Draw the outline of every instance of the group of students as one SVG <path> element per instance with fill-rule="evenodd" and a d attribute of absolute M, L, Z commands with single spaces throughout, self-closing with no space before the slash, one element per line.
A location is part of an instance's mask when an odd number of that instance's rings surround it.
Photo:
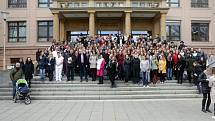
<path fill-rule="evenodd" d="M 161 83 L 164 83 L 166 79 L 172 80 L 174 76 L 177 81 L 181 84 L 183 83 L 185 72 L 190 83 L 194 83 L 198 88 L 201 94 L 199 83 L 197 80 L 198 76 L 202 71 L 206 69 L 207 60 L 212 60 L 209 58 L 214 58 L 212 54 L 207 55 L 200 49 L 196 49 L 186 46 L 182 40 L 178 46 L 173 42 L 162 41 L 157 35 L 154 39 L 150 36 L 150 37 L 139 36 L 134 39 L 132 36 L 126 37 L 121 36 L 123 35 L 114 36 L 110 35 L 108 36 L 97 36 L 93 38 L 91 37 L 79 36 L 75 42 L 62 44 L 57 43 L 53 43 L 51 47 L 44 50 L 45 51 L 38 50 L 36 53 L 37 66 L 40 71 L 41 80 L 44 80 L 46 74 L 48 76 L 50 81 L 52 81 L 55 74 L 56 81 L 62 81 L 62 75 L 66 75 L 68 81 L 74 80 L 74 75 L 78 73 L 80 77 L 80 81 L 82 82 L 84 78 L 87 82 L 89 77 L 91 77 L 92 81 L 96 81 L 97 76 L 99 80 L 99 84 L 103 84 L 103 78 L 109 79 L 111 82 L 111 87 L 116 87 L 115 81 L 116 79 L 127 82 L 131 81 L 135 84 L 141 84 L 145 87 L 149 87 L 150 82 L 155 85 L 159 79 Z"/>

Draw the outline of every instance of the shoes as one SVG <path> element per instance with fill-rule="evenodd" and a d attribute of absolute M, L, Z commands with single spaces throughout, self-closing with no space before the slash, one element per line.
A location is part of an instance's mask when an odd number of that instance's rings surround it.
<path fill-rule="evenodd" d="M 206 109 L 207 112 L 211 113 L 213 112 L 209 109 Z"/>
<path fill-rule="evenodd" d="M 206 113 L 208 112 L 204 109 L 202 109 L 202 112 Z"/>

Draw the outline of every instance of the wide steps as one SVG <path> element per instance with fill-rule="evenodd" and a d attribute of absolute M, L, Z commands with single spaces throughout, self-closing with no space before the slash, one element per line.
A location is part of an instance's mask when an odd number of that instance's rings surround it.
<path fill-rule="evenodd" d="M 54 81 L 44 81 L 36 80 L 32 81 L 32 83 L 30 91 L 31 98 L 34 100 L 130 100 L 153 99 L 181 99 L 198 98 L 202 97 L 201 95 L 197 94 L 196 86 L 192 86 L 188 83 L 181 84 L 177 84 L 177 80 L 167 80 L 164 84 L 158 83 L 155 86 L 151 85 L 147 88 L 145 88 L 141 85 L 129 83 L 125 83 L 124 81 L 116 81 L 117 87 L 118 88 L 110 88 L 110 81 L 105 79 L 104 84 L 100 85 L 97 85 L 98 81 L 92 82 L 94 81 L 90 81 L 86 82 L 87 81 L 80 82 L 78 79 L 74 81 L 65 82 L 67 81 L 58 82 Z M 8 84 L 0 86 L 0 100 L 8 100 L 12 98 L 11 94 L 12 92 L 12 85 L 10 81 Z"/>

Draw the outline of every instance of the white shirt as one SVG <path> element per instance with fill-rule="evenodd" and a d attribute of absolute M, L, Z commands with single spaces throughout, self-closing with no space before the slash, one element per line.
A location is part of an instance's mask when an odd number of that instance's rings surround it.
<path fill-rule="evenodd" d="M 61 56 L 59 57 L 57 57 L 56 60 L 56 68 L 63 68 L 63 61 L 65 59 Z"/>
<path fill-rule="evenodd" d="M 52 53 L 53 57 L 57 58 L 57 51 L 53 51 Z"/>

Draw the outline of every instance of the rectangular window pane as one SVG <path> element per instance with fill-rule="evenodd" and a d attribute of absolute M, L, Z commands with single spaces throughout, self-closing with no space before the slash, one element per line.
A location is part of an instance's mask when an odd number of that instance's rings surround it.
<path fill-rule="evenodd" d="M 38 7 L 45 8 L 50 7 L 52 3 L 52 0 L 38 0 Z"/>
<path fill-rule="evenodd" d="M 8 0 L 8 7 L 11 8 L 26 8 L 27 6 L 27 0 Z"/>
<path fill-rule="evenodd" d="M 170 41 L 179 41 L 180 39 L 181 32 L 180 31 L 180 23 L 181 25 L 180 21 L 167 21 L 166 24 L 166 32 L 167 40 Z"/>
<path fill-rule="evenodd" d="M 196 8 L 207 8 L 208 6 L 208 0 L 191 0 L 191 7 Z"/>
<path fill-rule="evenodd" d="M 191 28 L 192 32 L 191 30 L 192 37 L 192 41 L 203 41 L 201 42 L 209 41 L 209 23 L 192 23 L 191 27 L 192 29 Z"/>
<path fill-rule="evenodd" d="M 38 24 L 38 41 L 42 42 L 46 41 L 50 41 L 51 38 L 52 40 L 53 36 L 53 22 L 51 21 L 39 21 Z"/>
<path fill-rule="evenodd" d="M 167 6 L 172 7 L 179 7 L 180 5 L 180 0 L 167 0 Z"/>
<path fill-rule="evenodd" d="M 8 30 L 9 28 L 8 33 L 8 41 L 11 42 L 25 42 L 26 40 L 26 22 L 22 22 L 18 21 L 16 22 L 8 22 Z"/>

